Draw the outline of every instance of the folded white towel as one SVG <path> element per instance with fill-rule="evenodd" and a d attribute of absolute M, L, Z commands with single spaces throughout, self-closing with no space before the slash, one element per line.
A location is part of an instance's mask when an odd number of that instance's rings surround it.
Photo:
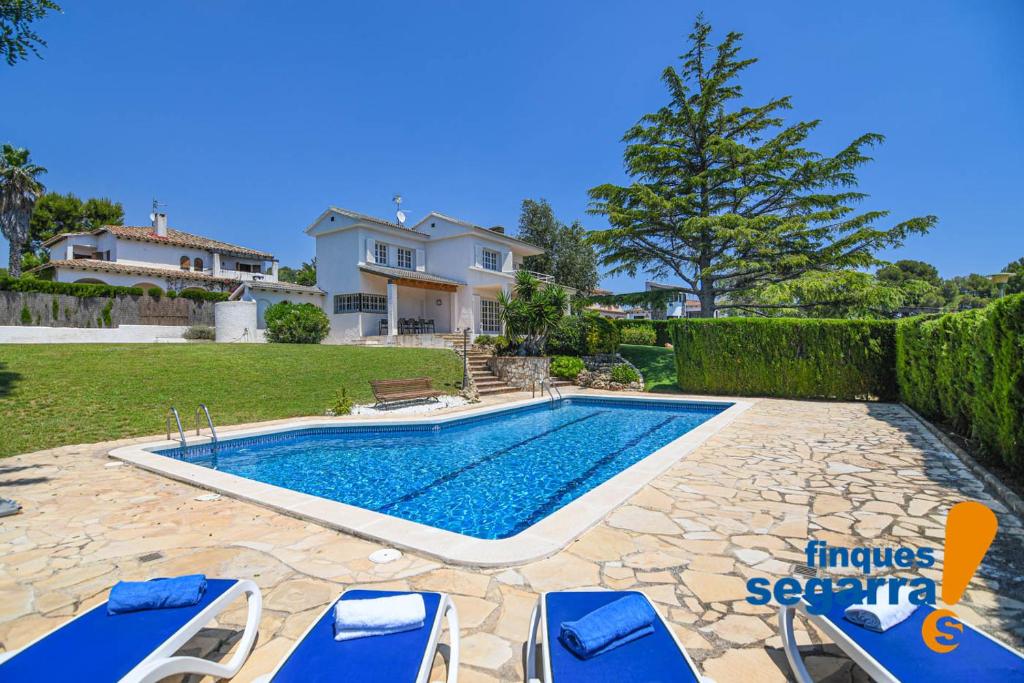
<path fill-rule="evenodd" d="M 868 604 L 867 599 L 858 604 L 851 605 L 845 609 L 844 615 L 847 620 L 872 631 L 882 633 L 905 620 L 919 607 L 909 601 L 911 590 L 908 586 L 901 586 L 898 591 L 898 598 L 896 604 L 890 604 L 888 585 L 884 585 L 876 590 L 874 604 Z"/>
<path fill-rule="evenodd" d="M 384 635 L 417 629 L 424 625 L 425 617 L 425 607 L 422 596 L 418 594 L 407 594 L 373 599 L 341 600 L 337 602 L 334 609 L 334 620 L 335 640 L 339 641 L 378 635 Z"/>

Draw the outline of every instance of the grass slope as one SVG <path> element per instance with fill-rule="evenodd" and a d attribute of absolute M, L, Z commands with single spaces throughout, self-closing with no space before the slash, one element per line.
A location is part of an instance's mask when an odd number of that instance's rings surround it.
<path fill-rule="evenodd" d="M 357 403 L 372 400 L 368 379 L 432 376 L 435 387 L 456 394 L 461 382 L 461 363 L 455 354 L 447 350 L 268 344 L 252 345 L 184 344 L 74 345 L 2 345 L 0 354 L 0 457 L 52 447 L 161 433 L 170 404 L 179 408 L 185 429 L 194 428 L 194 412 L 199 402 L 207 403 L 217 426 L 324 413 L 343 386 Z"/>
<path fill-rule="evenodd" d="M 677 378 L 674 351 L 661 347 L 622 344 L 620 348 L 621 355 L 635 365 L 641 372 L 644 378 L 646 391 L 656 393 L 682 393 L 677 384 Z"/>

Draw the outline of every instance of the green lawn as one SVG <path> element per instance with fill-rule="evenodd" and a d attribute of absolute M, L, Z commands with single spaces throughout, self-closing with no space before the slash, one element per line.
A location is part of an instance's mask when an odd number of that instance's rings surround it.
<path fill-rule="evenodd" d="M 646 391 L 656 393 L 681 393 L 677 383 L 675 356 L 673 350 L 660 347 L 624 344 L 619 347 L 621 355 L 639 368 L 644 377 Z"/>
<path fill-rule="evenodd" d="M 336 391 L 343 387 L 357 403 L 372 400 L 368 379 L 431 376 L 438 388 L 455 394 L 461 385 L 461 362 L 455 354 L 447 350 L 268 344 L 250 345 L 197 344 L 109 345 L 78 344 L 70 345 L 0 345 L 0 457 L 57 446 L 161 433 L 169 405 L 177 406 L 186 429 L 194 426 L 194 412 L 199 402 L 207 403 L 217 426 L 298 416 L 321 415 L 334 401 Z"/>

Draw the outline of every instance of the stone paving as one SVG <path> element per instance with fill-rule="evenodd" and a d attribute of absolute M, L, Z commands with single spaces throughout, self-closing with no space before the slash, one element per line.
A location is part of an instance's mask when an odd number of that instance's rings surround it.
<path fill-rule="evenodd" d="M 107 450 L 130 441 L 53 449 L 0 461 L 0 495 L 17 498 L 26 508 L 22 514 L 0 520 L 0 649 L 16 648 L 102 600 L 113 581 L 202 571 L 210 575 L 252 578 L 262 589 L 265 603 L 259 642 L 237 681 L 247 681 L 270 670 L 325 605 L 343 589 L 357 586 L 447 591 L 455 597 L 462 628 L 462 681 L 522 681 L 523 642 L 538 591 L 593 587 L 643 590 L 669 619 L 701 670 L 721 683 L 787 680 L 789 672 L 779 644 L 774 609 L 747 604 L 745 580 L 754 576 L 780 577 L 791 574 L 791 562 L 804 563 L 803 547 L 809 535 L 835 545 L 942 545 L 947 507 L 964 499 L 980 499 L 997 511 L 1000 535 L 956 613 L 1018 647 L 1024 639 L 1024 529 L 931 434 L 898 405 L 762 400 L 564 550 L 547 559 L 520 567 L 484 570 L 453 567 L 409 554 L 394 563 L 375 565 L 367 557 L 380 546 L 233 499 L 197 500 L 204 491 L 107 460 Z M 867 678 L 817 632 L 798 620 L 798 638 L 816 680 L 859 681 Z M 223 656 L 235 641 L 245 613 L 243 603 L 185 648 L 192 654 Z M 443 663 L 438 657 L 434 679 L 443 678 Z M 921 571 L 938 580 L 941 566 Z"/>

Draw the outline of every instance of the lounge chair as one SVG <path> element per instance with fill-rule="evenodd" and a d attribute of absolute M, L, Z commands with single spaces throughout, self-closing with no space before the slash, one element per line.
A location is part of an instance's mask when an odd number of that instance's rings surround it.
<path fill-rule="evenodd" d="M 967 624 L 958 639 L 959 646 L 953 651 L 941 654 L 933 651 L 926 646 L 921 633 L 922 622 L 935 608 L 922 605 L 907 619 L 880 634 L 857 625 L 844 618 L 844 611 L 858 596 L 856 591 L 845 591 L 834 596 L 832 608 L 826 614 L 816 615 L 807 612 L 806 603 L 781 607 L 779 616 L 780 630 L 784 649 L 794 676 L 799 683 L 808 683 L 812 680 L 798 651 L 793 631 L 793 618 L 797 610 L 825 634 L 873 679 L 881 683 L 904 681 L 927 681 L 934 683 L 941 681 L 976 682 L 1024 680 L 1024 656 L 985 633 Z"/>
<path fill-rule="evenodd" d="M 459 628 L 455 605 L 445 593 L 420 592 L 424 600 L 426 615 L 424 626 L 418 630 L 349 640 L 339 642 L 334 640 L 333 603 L 319 616 L 273 672 L 258 679 L 258 683 L 345 681 L 349 683 L 426 683 L 429 679 L 442 628 L 442 621 L 448 621 L 450 651 L 447 667 L 447 683 L 456 683 L 459 658 Z M 378 598 L 406 594 L 402 592 L 362 590 L 348 590 L 338 600 Z"/>
<path fill-rule="evenodd" d="M 106 601 L 82 614 L 21 649 L 0 657 L 0 679 L 6 683 L 17 681 L 116 681 L 137 683 L 156 681 L 177 674 L 209 675 L 218 678 L 231 678 L 238 672 L 250 652 L 257 635 L 262 605 L 259 589 L 253 582 L 246 580 L 208 579 L 205 593 L 197 604 L 189 607 L 154 609 L 108 616 Z M 223 664 L 190 656 L 172 656 L 186 643 L 243 594 L 248 598 L 248 613 L 244 631 L 235 653 L 228 662 Z"/>
<path fill-rule="evenodd" d="M 655 632 L 609 651 L 585 660 L 579 659 L 560 642 L 559 635 L 561 622 L 578 619 L 598 608 L 630 594 L 638 594 L 651 603 L 642 593 L 630 591 L 543 592 L 533 610 L 527 647 L 526 677 L 529 683 L 567 683 L 571 682 L 592 683 L 614 682 L 619 683 L 646 683 L 656 681 L 663 683 L 714 681 L 700 675 L 696 666 L 660 613 L 651 606 L 658 618 L 654 624 Z M 541 654 L 542 675 L 538 676 L 537 665 L 538 648 Z M 538 635 L 543 632 L 544 648 L 538 647 Z"/>

